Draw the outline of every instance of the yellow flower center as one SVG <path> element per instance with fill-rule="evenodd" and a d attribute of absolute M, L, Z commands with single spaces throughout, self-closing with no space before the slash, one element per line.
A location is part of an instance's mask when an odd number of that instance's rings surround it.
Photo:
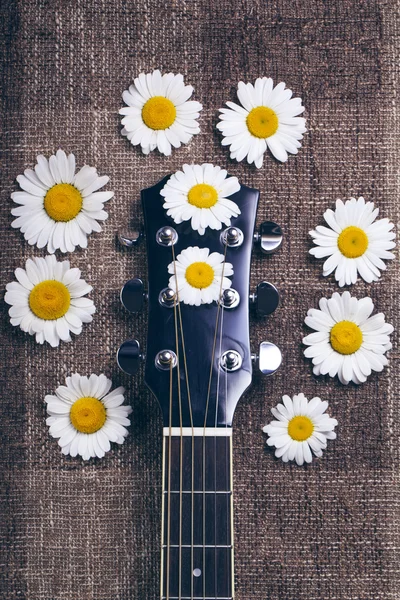
<path fill-rule="evenodd" d="M 363 339 L 362 333 L 359 327 L 355 323 L 344 320 L 335 324 L 330 333 L 330 343 L 334 350 L 340 354 L 347 355 L 355 353 L 361 346 Z"/>
<path fill-rule="evenodd" d="M 356 258 L 364 254 L 368 247 L 368 238 L 365 232 L 361 228 L 354 226 L 349 226 L 340 233 L 337 243 L 340 251 L 346 258 Z"/>
<path fill-rule="evenodd" d="M 34 287 L 30 293 L 29 298 L 29 306 L 33 313 L 38 317 L 45 320 L 55 320 L 65 315 L 69 308 L 71 299 L 70 293 L 65 285 L 58 281 L 52 280 L 45 280 Z"/>
<path fill-rule="evenodd" d="M 300 442 L 308 439 L 312 434 L 314 430 L 314 425 L 310 418 L 306 416 L 295 416 L 289 421 L 288 428 L 288 434 L 292 439 Z"/>
<path fill-rule="evenodd" d="M 106 410 L 102 402 L 96 398 L 92 397 L 82 397 L 73 404 L 70 410 L 70 420 L 75 429 L 83 433 L 92 434 L 102 428 L 106 420 Z"/>
<path fill-rule="evenodd" d="M 248 129 L 252 135 L 258 138 L 267 138 L 276 133 L 279 123 L 277 114 L 270 107 L 260 106 L 251 110 L 248 115 L 246 121 Z"/>
<path fill-rule="evenodd" d="M 44 199 L 44 208 L 48 215 L 55 221 L 67 222 L 75 218 L 80 211 L 82 207 L 83 200 L 80 191 L 74 186 L 67 183 L 56 184 L 56 185 L 49 189 Z"/>
<path fill-rule="evenodd" d="M 209 287 L 212 283 L 214 279 L 214 269 L 210 265 L 205 262 L 193 262 L 186 270 L 185 275 L 186 279 L 191 286 L 196 288 L 201 289 Z"/>
<path fill-rule="evenodd" d="M 213 186 L 204 183 L 195 185 L 189 190 L 188 195 L 188 203 L 199 208 L 209 208 L 213 206 L 217 203 L 218 199 L 218 194 L 216 190 Z"/>
<path fill-rule="evenodd" d="M 163 130 L 168 128 L 174 123 L 176 116 L 176 108 L 172 101 L 162 96 L 154 96 L 146 102 L 142 109 L 142 118 L 144 122 L 150 129 L 157 130 Z"/>

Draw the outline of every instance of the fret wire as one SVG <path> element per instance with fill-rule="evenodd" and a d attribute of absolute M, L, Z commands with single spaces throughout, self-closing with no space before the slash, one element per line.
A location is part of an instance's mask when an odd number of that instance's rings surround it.
<path fill-rule="evenodd" d="M 220 495 L 225 494 L 229 496 L 232 495 L 232 491 L 224 491 L 216 490 L 218 491 L 210 490 L 205 491 L 197 490 L 192 492 L 191 490 L 171 490 L 170 493 L 173 494 L 181 494 L 179 493 L 186 494 L 215 494 Z M 167 494 L 167 490 L 162 493 Z"/>
<path fill-rule="evenodd" d="M 204 545 L 193 544 L 193 548 L 202 548 L 204 547 L 208 549 L 212 548 L 212 549 L 216 548 L 220 549 L 221 548 L 228 549 L 232 549 L 232 545 L 221 545 L 215 544 L 203 546 Z M 178 547 L 185 548 L 192 548 L 192 547 L 191 543 L 190 545 L 186 544 L 187 545 L 183 544 L 181 546 L 178 544 L 170 544 L 170 548 L 180 548 Z M 167 547 L 167 545 L 163 544 L 162 547 L 163 548 Z"/>

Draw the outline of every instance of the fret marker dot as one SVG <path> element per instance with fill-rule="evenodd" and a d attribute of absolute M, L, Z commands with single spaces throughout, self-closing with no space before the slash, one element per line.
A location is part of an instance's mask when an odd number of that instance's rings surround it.
<path fill-rule="evenodd" d="M 196 577 L 200 577 L 201 573 L 201 569 L 197 568 L 195 570 L 194 568 L 193 575 Z"/>

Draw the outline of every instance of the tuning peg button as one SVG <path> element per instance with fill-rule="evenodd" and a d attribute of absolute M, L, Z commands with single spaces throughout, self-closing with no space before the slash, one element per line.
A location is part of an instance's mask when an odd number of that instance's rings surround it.
<path fill-rule="evenodd" d="M 118 350 L 117 355 L 117 362 L 119 367 L 126 373 L 130 375 L 135 375 L 139 369 L 141 361 L 144 359 L 143 355 L 141 354 L 140 345 L 137 340 L 133 339 L 134 340 L 128 340 L 122 344 Z"/>
<path fill-rule="evenodd" d="M 135 278 L 128 281 L 123 287 L 120 294 L 120 298 L 123 305 L 128 311 L 132 313 L 136 313 L 142 310 L 144 301 L 147 296 L 145 292 L 142 280 L 138 278 Z"/>
<path fill-rule="evenodd" d="M 270 221 L 266 221 L 268 222 L 264 222 L 260 225 L 259 232 L 254 234 L 254 242 L 260 246 L 262 252 L 266 254 L 270 254 L 278 250 L 282 243 L 283 235 L 282 231 L 279 225 Z"/>
<path fill-rule="evenodd" d="M 256 292 L 250 295 L 250 301 L 255 304 L 256 308 L 256 312 L 261 316 L 266 316 L 270 314 L 275 311 L 279 304 L 279 292 L 273 284 L 264 281 L 258 284 Z"/>
<path fill-rule="evenodd" d="M 126 231 L 118 232 L 117 236 L 120 244 L 122 246 L 130 248 L 138 245 L 143 237 L 143 231 L 139 230 L 134 231 Z"/>
<path fill-rule="evenodd" d="M 265 375 L 272 375 L 280 367 L 282 360 L 282 356 L 281 352 L 278 347 L 274 344 L 270 342 L 262 342 L 259 347 L 259 351 L 258 354 L 252 354 L 252 360 L 258 364 L 259 370 Z"/>

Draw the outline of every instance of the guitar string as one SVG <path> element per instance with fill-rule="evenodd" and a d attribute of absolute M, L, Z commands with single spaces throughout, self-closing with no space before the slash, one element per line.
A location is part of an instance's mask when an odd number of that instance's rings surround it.
<path fill-rule="evenodd" d="M 215 435 L 214 440 L 214 514 L 214 545 L 215 543 L 214 552 L 214 582 L 215 596 L 217 596 L 217 515 L 217 476 L 216 469 L 217 459 L 216 461 L 217 453 L 217 439 Z M 220 378 L 220 369 L 218 369 L 217 376 L 217 393 L 216 398 L 215 421 L 215 426 L 217 428 L 219 400 Z M 219 356 L 222 357 L 222 337 L 223 331 L 224 311 L 224 307 L 222 303 L 221 310 L 220 329 L 219 352 Z"/>
<path fill-rule="evenodd" d="M 182 347 L 186 386 L 187 390 L 189 414 L 192 432 L 192 436 L 191 461 L 192 465 L 191 472 L 191 600 L 193 600 L 194 594 L 193 583 L 194 559 L 194 428 L 192 408 L 187 363 L 185 341 L 184 336 L 182 315 L 179 297 L 179 289 L 176 268 L 176 263 L 174 247 L 172 244 L 172 253 L 176 286 L 176 290 L 174 302 L 174 311 L 177 306 Z M 180 489 L 182 492 L 182 451 L 183 447 L 182 424 L 182 411 L 180 403 L 181 433 L 181 437 L 180 442 L 181 446 L 180 465 L 180 469 L 181 473 L 180 478 Z M 182 525 L 182 512 L 181 510 L 180 521 Z M 178 348 L 178 339 L 176 336 L 176 344 Z M 176 314 L 175 316 L 175 326 L 176 324 Z"/>
<path fill-rule="evenodd" d="M 181 310 L 179 299 L 179 294 L 177 290 L 178 310 L 180 325 L 181 336 L 186 383 L 188 398 L 189 415 L 192 432 L 191 441 L 191 600 L 194 598 L 194 588 L 193 590 L 194 583 L 193 579 L 194 563 L 194 446 L 195 440 L 192 407 L 189 382 L 187 361 L 186 357 L 186 353 Z"/>
<path fill-rule="evenodd" d="M 167 527 L 167 567 L 166 572 L 167 576 L 166 581 L 166 600 L 169 600 L 170 594 L 170 536 L 171 522 L 170 518 L 171 510 L 171 457 L 172 428 L 172 417 L 173 379 L 173 367 L 171 361 L 170 366 L 170 378 L 169 401 L 169 424 L 168 447 L 168 486 L 167 495 L 168 499 L 167 502 L 168 506 Z"/>
<path fill-rule="evenodd" d="M 227 495 L 226 518 L 226 533 L 227 541 L 226 545 L 231 547 L 230 553 L 227 557 L 230 589 L 228 595 L 233 597 L 234 595 L 232 571 L 233 555 L 233 528 L 230 528 L 230 514 L 233 502 L 232 490 L 230 472 L 231 464 L 229 459 L 228 461 L 228 452 L 230 457 L 232 437 L 226 435 L 225 440 L 225 476 L 227 485 L 231 494 Z M 228 374 L 225 370 L 224 380 L 225 378 L 225 429 L 228 430 L 227 413 L 228 383 Z"/>
<path fill-rule="evenodd" d="M 177 360 L 177 377 L 178 397 L 179 413 L 180 433 L 179 456 L 179 462 L 180 466 L 179 473 L 179 551 L 178 566 L 179 570 L 178 593 L 179 600 L 181 600 L 182 590 L 182 581 L 181 577 L 182 567 L 182 509 L 183 493 L 182 495 L 183 487 L 182 485 L 183 471 L 182 467 L 183 453 L 182 417 L 182 404 L 181 397 L 180 376 L 179 353 L 179 347 L 178 330 L 176 314 L 176 295 L 174 301 L 174 316 L 175 336 L 175 340 Z"/>
<path fill-rule="evenodd" d="M 202 484 L 203 490 L 203 536 L 203 596 L 206 597 L 206 580 L 205 559 L 206 533 L 205 535 L 206 527 L 206 467 L 205 452 L 206 430 L 207 420 L 211 389 L 212 378 L 216 345 L 218 329 L 219 316 L 222 303 L 218 302 L 213 343 L 209 378 L 203 430 L 203 480 Z M 225 246 L 223 266 L 222 265 L 221 281 L 219 293 L 219 300 L 222 295 L 224 273 L 227 253 L 227 246 Z M 215 461 L 214 462 L 214 468 L 216 468 Z"/>
<path fill-rule="evenodd" d="M 183 480 L 183 470 L 182 466 L 183 456 L 182 410 L 181 386 L 180 377 L 179 337 L 178 334 L 177 311 L 177 299 L 178 293 L 176 292 L 174 298 L 174 318 L 175 340 L 177 363 L 176 365 L 177 373 L 178 403 L 179 409 L 180 437 L 179 452 L 179 462 L 180 466 L 179 473 L 179 543 L 178 568 L 179 572 L 178 587 L 178 594 L 179 600 L 181 600 L 182 592 L 182 524 Z M 178 291 L 178 282 L 176 272 L 176 264 L 173 244 L 171 247 L 174 266 L 176 288 Z"/>

